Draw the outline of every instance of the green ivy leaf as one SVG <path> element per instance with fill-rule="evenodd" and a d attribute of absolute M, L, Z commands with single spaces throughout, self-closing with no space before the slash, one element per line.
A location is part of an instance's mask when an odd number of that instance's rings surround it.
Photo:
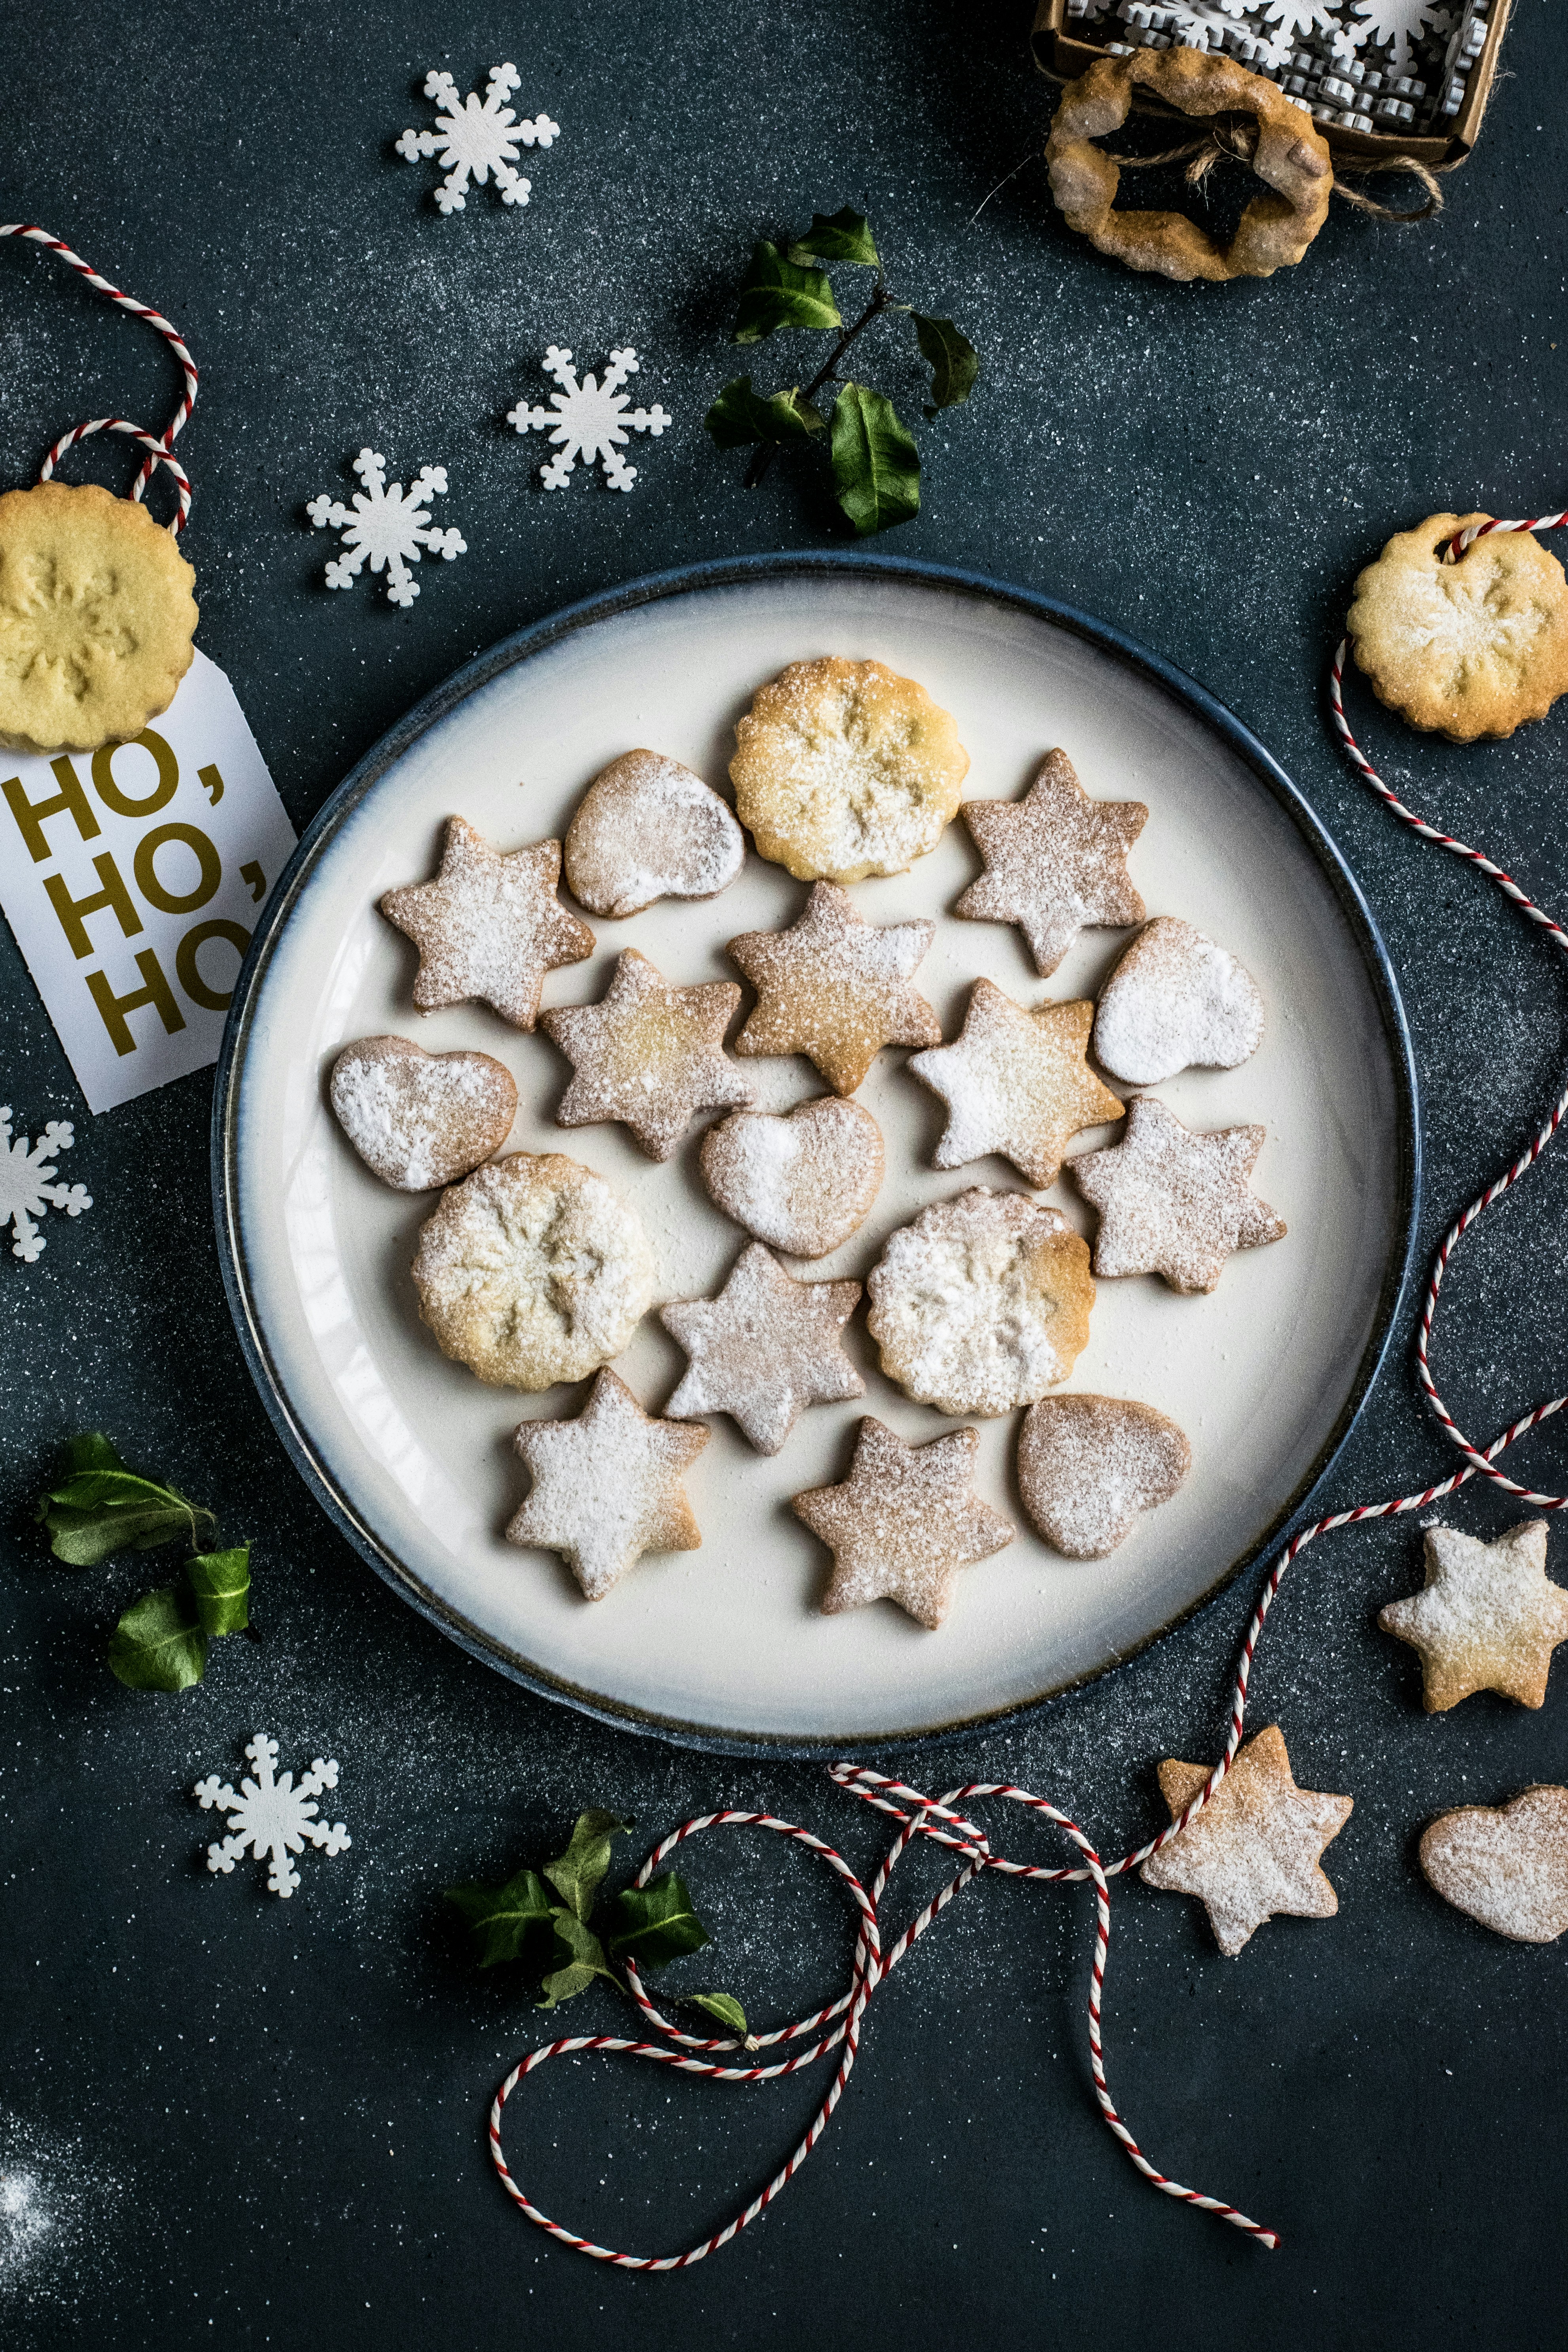
<path fill-rule="evenodd" d="M 920 351 L 932 370 L 931 401 L 928 415 L 968 401 L 980 370 L 977 352 L 951 320 L 931 318 L 914 312 L 913 317 Z"/>
<path fill-rule="evenodd" d="M 734 1997 L 722 1992 L 700 1992 L 681 1997 L 687 2004 L 702 2009 L 744 2042 L 751 2038 L 743 2007 Z"/>
<path fill-rule="evenodd" d="M 881 266 L 867 218 L 847 207 L 831 216 L 815 215 L 809 234 L 788 247 L 788 260 L 795 264 L 815 258 L 823 261 L 844 260 L 875 268 Z"/>
<path fill-rule="evenodd" d="M 556 1910 L 539 1874 L 524 1867 L 501 1887 L 492 1888 L 473 1882 L 446 1890 L 446 1898 L 461 1911 L 479 1941 L 479 1964 L 482 1968 L 531 1957 L 535 1966 L 553 1952 L 552 1927 Z"/>
<path fill-rule="evenodd" d="M 766 398 L 753 393 L 749 373 L 727 383 L 704 418 L 705 427 L 719 447 L 731 448 L 756 443 L 781 444 L 800 441 L 824 429 L 824 418 L 801 397 L 798 385 Z"/>
<path fill-rule="evenodd" d="M 66 1449 L 66 1474 L 38 1499 L 34 1517 L 49 1532 L 53 1555 L 74 1567 L 95 1567 L 121 1549 L 154 1549 L 184 1532 L 194 1537 L 195 1519 L 212 1515 L 199 1512 L 175 1490 L 130 1471 L 102 1433 L 86 1433 L 72 1439 Z"/>
<path fill-rule="evenodd" d="M 190 1592 L 174 1585 L 151 1591 L 121 1615 L 108 1647 L 108 1662 L 112 1672 L 125 1685 L 136 1689 L 176 1692 L 201 1681 L 206 1658 L 206 1642 Z"/>
<path fill-rule="evenodd" d="M 606 1964 L 604 1949 L 597 1937 L 572 1912 L 556 1907 L 552 1915 L 557 1953 L 567 1955 L 563 1963 L 542 1978 L 543 1997 L 537 2006 L 548 2010 L 586 1990 L 600 1976 L 623 1990 L 620 1979 Z"/>
<path fill-rule="evenodd" d="M 578 1922 L 585 1923 L 592 1912 L 596 1894 L 609 1864 L 613 1836 L 628 1832 L 635 1824 L 601 1810 L 592 1809 L 579 1814 L 566 1853 L 543 1866 L 543 1874 Z"/>
<path fill-rule="evenodd" d="M 249 1561 L 250 1546 L 247 1544 L 219 1551 L 192 1556 L 184 1564 L 202 1632 L 211 1638 L 246 1630 L 248 1624 L 247 1600 L 250 1588 Z"/>
<path fill-rule="evenodd" d="M 616 1959 L 633 1959 L 641 1967 L 660 1968 L 679 1957 L 700 1950 L 712 1940 L 696 1913 L 686 1885 L 678 1874 L 669 1871 L 642 1888 L 629 1887 L 617 1894 L 611 1907 L 611 1928 L 606 1939 L 609 1954 Z"/>
<path fill-rule="evenodd" d="M 758 241 L 741 290 L 732 341 L 737 343 L 755 342 L 780 328 L 833 329 L 843 324 L 826 274 L 822 270 L 797 267 L 783 257 L 772 242 Z"/>
<path fill-rule="evenodd" d="M 920 460 L 914 441 L 886 397 L 862 383 L 847 382 L 835 404 L 830 422 L 830 454 L 838 503 L 858 535 L 867 536 L 911 519 L 920 508 Z"/>

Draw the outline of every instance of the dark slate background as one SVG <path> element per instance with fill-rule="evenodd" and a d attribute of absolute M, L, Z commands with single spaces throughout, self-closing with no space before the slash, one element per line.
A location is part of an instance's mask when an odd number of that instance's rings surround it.
<path fill-rule="evenodd" d="M 949 1912 L 871 2010 L 862 2062 L 822 2147 L 767 2220 L 693 2274 L 647 2281 L 593 2267 L 529 2228 L 492 2177 L 482 2126 L 493 2083 L 542 2029 L 513 1976 L 472 1970 L 438 1889 L 547 1853 L 584 1802 L 633 1811 L 648 1833 L 720 1804 L 774 1807 L 874 1867 L 879 1826 L 811 1768 L 728 1761 L 614 1735 L 509 1686 L 417 1620 L 337 1539 L 289 1467 L 239 1360 L 216 1263 L 206 1166 L 210 1073 L 89 1119 L 9 937 L 0 930 L 0 1081 L 24 1130 L 74 1115 L 91 1214 L 51 1221 L 35 1267 L 0 1253 L 5 1800 L 0 2173 L 36 2183 L 34 2217 L 0 2208 L 0 2336 L 19 2345 L 463 2347 L 489 2342 L 892 2346 L 1157 2336 L 1173 2352 L 1249 2332 L 1270 2347 L 1559 2342 L 1568 1950 L 1504 1943 L 1439 1904 L 1414 1867 L 1415 1835 L 1435 1809 L 1568 1776 L 1565 1667 L 1539 1715 L 1484 1695 L 1428 1721 L 1413 1657 L 1374 1631 L 1375 1607 L 1418 1581 L 1419 1533 L 1408 1520 L 1325 1538 L 1288 1585 L 1257 1664 L 1254 1721 L 1281 1720 L 1302 1784 L 1353 1792 L 1357 1809 L 1327 1859 L 1342 1906 L 1333 1924 L 1279 1921 L 1225 1962 L 1194 1904 L 1119 1887 L 1107 2005 L 1111 2086 L 1161 2164 L 1280 2227 L 1273 2257 L 1137 2180 L 1092 2107 L 1083 2032 L 1091 1913 L 1086 1894 L 983 1883 Z M 984 358 L 971 407 L 921 427 L 927 507 L 889 546 L 1037 585 L 1128 630 L 1199 677 L 1263 735 L 1336 834 L 1365 887 L 1402 978 L 1426 1094 L 1427 1244 L 1527 1137 L 1562 1078 L 1563 967 L 1481 882 L 1399 829 L 1341 764 L 1322 723 L 1321 674 L 1351 579 L 1389 533 L 1445 505 L 1518 515 L 1564 494 L 1563 35 L 1547 0 L 1520 0 L 1491 120 L 1440 221 L 1401 232 L 1337 208 L 1304 264 L 1266 283 L 1176 289 L 1101 261 L 1053 216 L 1042 169 L 1036 158 L 1051 99 L 1026 64 L 1026 5 L 483 5 L 60 1 L 11 11 L 0 213 L 42 221 L 186 331 L 205 378 L 187 436 L 203 646 L 231 675 L 298 825 L 400 712 L 481 647 L 574 596 L 683 561 L 830 538 L 820 491 L 784 467 L 753 496 L 700 432 L 748 241 L 848 202 L 870 213 L 899 291 L 965 324 Z M 510 2151 L 544 2207 L 617 2247 L 675 2250 L 718 2225 L 792 2147 L 826 2077 L 742 2094 L 595 2058 L 558 2065 L 512 2107 Z M 262 1643 L 223 1644 L 198 1692 L 166 1699 L 123 1692 L 100 1663 L 105 1634 L 150 1563 L 69 1575 L 43 1558 L 26 1506 L 61 1438 L 100 1424 L 253 1538 Z M 1148 1655 L 1013 1730 L 921 1762 L 930 1785 L 1009 1776 L 1053 1796 L 1116 1853 L 1160 1821 L 1155 1759 L 1215 1753 L 1248 1591 L 1237 1588 Z M 1479 1434 L 1561 1387 L 1568 1161 L 1548 1160 L 1467 1243 L 1448 1284 L 1436 1360 L 1456 1411 Z M 111 408 L 163 424 L 175 386 L 163 347 L 34 248 L 0 246 L 0 479 L 21 483 L 67 422 Z M 689 1873 L 721 1948 L 681 1969 L 781 2020 L 837 1990 L 850 1948 L 843 1906 L 803 1854 L 710 1839 Z M 1505 744 L 1459 751 L 1408 732 L 1355 693 L 1354 710 L 1394 785 L 1559 906 L 1568 895 L 1559 810 L 1568 707 Z M 292 1762 L 335 1753 L 354 1844 L 285 1904 L 201 1866 L 210 1824 L 186 1791 L 263 1725 Z M 584 478 L 548 498 L 503 418 L 555 340 L 589 363 L 626 340 L 675 421 L 626 499 Z M 468 556 L 424 572 L 413 611 L 320 587 L 327 547 L 301 512 L 369 439 L 400 473 L 444 461 Z M 469 89 L 503 57 L 563 128 L 521 215 L 481 192 L 448 220 L 392 150 L 432 63 Z M 1385 1496 L 1447 1475 L 1453 1456 L 1414 1403 L 1403 1344 L 1322 1505 Z M 918 377 L 889 331 L 865 370 L 918 413 Z M 1568 1486 L 1558 1423 L 1521 1449 L 1533 1480 Z M 753 354 L 767 387 L 816 364 L 805 338 Z M 1518 1507 L 1468 1487 L 1448 1515 L 1489 1534 Z M 606 1989 L 568 2011 L 574 2030 L 625 2030 L 627 2011 Z M 123 484 L 129 455 L 98 445 L 73 471 Z M 1047 1835 L 1005 1820 L 1006 1847 L 1046 1858 Z M 936 1877 L 913 1856 L 892 1923 Z"/>

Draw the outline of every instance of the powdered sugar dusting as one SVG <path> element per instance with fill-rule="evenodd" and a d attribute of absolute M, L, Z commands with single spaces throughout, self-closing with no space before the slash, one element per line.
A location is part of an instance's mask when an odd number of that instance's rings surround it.
<path fill-rule="evenodd" d="M 1501 1809 L 1466 1806 L 1439 1815 L 1425 1831 L 1417 1852 L 1424 1874 L 1444 1899 L 1497 1933 L 1519 1941 L 1547 1942 L 1568 1931 L 1568 1788 L 1539 1785 L 1527 1790 Z"/>
<path fill-rule="evenodd" d="M 666 897 L 698 900 L 717 896 L 739 875 L 745 855 L 744 836 L 729 808 L 700 777 L 670 757 L 638 748 L 612 761 L 594 781 L 574 816 L 563 847 L 568 886 L 581 903 L 601 918 L 627 918 Z"/>
<path fill-rule="evenodd" d="M 1094 1051 L 1105 1069 L 1131 1084 L 1156 1084 L 1190 1066 L 1232 1068 L 1246 1061 L 1262 1040 L 1265 1007 L 1256 982 L 1235 956 L 1183 919 L 1161 917 L 1148 923 L 1126 950 L 1101 992 L 1094 1030 Z"/>
<path fill-rule="evenodd" d="M 874 1118 L 858 1104 L 831 1096 L 801 1105 L 786 1115 L 740 1111 L 710 1130 L 701 1146 L 700 1165 L 703 1180 L 717 1206 L 758 1238 L 792 1255 L 815 1258 L 835 1250 L 858 1229 L 873 1206 L 885 1171 L 882 1138 Z"/>
<path fill-rule="evenodd" d="M 1016 1464 L 1019 1490 L 1029 1516 L 1047 1543 L 1071 1559 L 1096 1558 L 1109 1554 L 1127 1538 L 1139 1514 L 1165 1501 L 1177 1490 L 1190 1465 L 1191 1449 L 1184 1433 L 1167 1416 L 1142 1403 L 1099 1396 L 1079 1395 L 1045 1398 L 1030 1408 L 1020 1431 Z"/>
<path fill-rule="evenodd" d="M 332 1108 L 348 1139 L 372 1171 L 396 1189 L 416 1192 L 444 1186 L 468 1173 L 502 1144 L 516 1115 L 516 1086 L 506 1067 L 484 1054 L 460 1051 L 435 1056 L 402 1037 L 364 1039 L 344 1049 L 334 1065 L 331 1085 Z"/>

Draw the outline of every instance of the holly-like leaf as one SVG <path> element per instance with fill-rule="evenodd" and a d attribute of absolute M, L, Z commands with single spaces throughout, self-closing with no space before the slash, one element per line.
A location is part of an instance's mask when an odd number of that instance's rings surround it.
<path fill-rule="evenodd" d="M 916 312 L 912 314 L 920 350 L 932 371 L 931 398 L 928 415 L 968 401 L 980 370 L 977 352 L 951 320 L 932 318 Z"/>
<path fill-rule="evenodd" d="M 543 1997 L 537 2006 L 549 2010 L 587 1989 L 598 1976 L 621 1988 L 621 1980 L 608 1966 L 599 1938 L 573 1913 L 557 1906 L 552 1915 L 557 1957 L 563 1963 L 542 1978 Z"/>
<path fill-rule="evenodd" d="M 635 1824 L 601 1810 L 590 1809 L 579 1814 L 565 1853 L 543 1866 L 543 1874 L 578 1922 L 585 1923 L 591 1915 L 597 1891 L 608 1867 L 613 1836 L 629 1832 Z"/>
<path fill-rule="evenodd" d="M 554 1953 L 553 1924 L 556 1909 L 538 1873 L 524 1867 L 502 1886 L 493 1888 L 473 1882 L 446 1890 L 446 1898 L 462 1913 L 479 1941 L 479 1966 L 489 1967 L 503 1962 L 527 1958 L 537 1968 Z"/>
<path fill-rule="evenodd" d="M 705 428 L 721 449 L 758 443 L 777 444 L 800 441 L 824 429 L 824 418 L 801 397 L 798 385 L 764 398 L 752 391 L 749 373 L 727 383 L 704 418 Z"/>
<path fill-rule="evenodd" d="M 149 1593 L 121 1615 L 108 1647 L 108 1662 L 112 1672 L 124 1685 L 135 1689 L 176 1692 L 201 1681 L 206 1659 L 206 1642 L 189 1591 L 170 1585 Z"/>
<path fill-rule="evenodd" d="M 920 463 L 915 443 L 889 400 L 868 386 L 851 381 L 845 384 L 835 404 L 830 422 L 830 454 L 838 503 L 858 535 L 867 536 L 913 518 L 920 507 Z"/>
<path fill-rule="evenodd" d="M 809 234 L 789 247 L 787 259 L 795 264 L 815 259 L 824 261 L 845 260 L 875 268 L 881 266 L 867 218 L 847 207 L 831 216 L 815 215 Z"/>
<path fill-rule="evenodd" d="M 244 1631 L 248 1624 L 247 1600 L 250 1587 L 248 1543 L 224 1550 L 193 1556 L 184 1563 L 202 1631 L 210 1638 Z"/>
<path fill-rule="evenodd" d="M 744 2011 L 739 2000 L 723 1992 L 700 1992 L 681 1997 L 687 2004 L 700 2008 L 744 2042 L 751 2038 Z"/>
<path fill-rule="evenodd" d="M 65 1474 L 38 1500 L 34 1517 L 49 1532 L 53 1555 L 77 1568 L 96 1566 L 121 1549 L 153 1549 L 184 1533 L 193 1536 L 197 1517 L 206 1517 L 174 1489 L 131 1472 L 102 1433 L 86 1433 L 72 1439 L 67 1447 Z"/>
<path fill-rule="evenodd" d="M 737 343 L 753 342 L 782 328 L 833 329 L 843 323 L 826 273 L 818 269 L 797 267 L 780 254 L 776 247 L 766 240 L 757 242 L 741 290 L 732 341 Z"/>
<path fill-rule="evenodd" d="M 629 1887 L 619 1892 L 611 1906 L 606 1946 L 613 1958 L 636 1960 L 639 1967 L 660 1968 L 677 1958 L 702 1948 L 712 1940 L 696 1913 L 685 1884 L 676 1873 L 670 1871 L 651 1881 L 645 1888 Z"/>

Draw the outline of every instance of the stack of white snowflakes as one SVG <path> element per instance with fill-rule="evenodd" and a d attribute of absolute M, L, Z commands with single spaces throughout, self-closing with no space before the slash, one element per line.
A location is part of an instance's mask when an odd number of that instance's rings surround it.
<path fill-rule="evenodd" d="M 1363 132 L 1444 133 L 1463 106 L 1469 74 L 1487 42 L 1490 0 L 1067 0 L 1067 30 L 1077 38 L 1097 38 L 1112 54 L 1174 45 L 1227 52 L 1250 69 L 1276 82 L 1321 123 Z"/>

